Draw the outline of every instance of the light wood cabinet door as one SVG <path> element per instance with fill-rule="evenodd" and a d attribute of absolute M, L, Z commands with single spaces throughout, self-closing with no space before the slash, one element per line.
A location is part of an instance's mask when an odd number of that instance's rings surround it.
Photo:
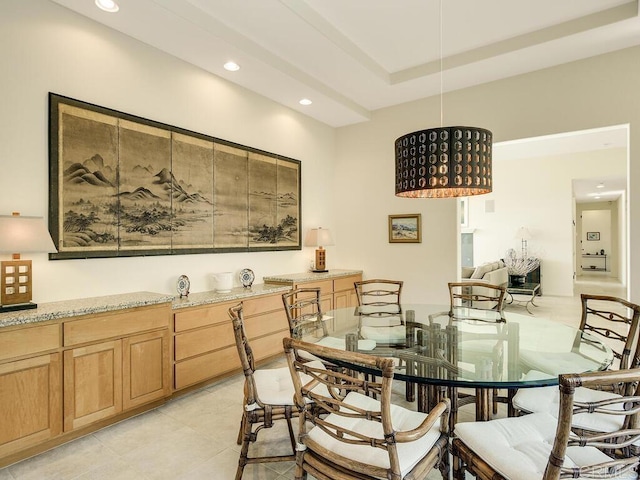
<path fill-rule="evenodd" d="M 64 432 L 69 431 L 115 415 L 122 412 L 122 340 L 116 340 L 72 349 L 64 352 Z"/>
<path fill-rule="evenodd" d="M 123 409 L 126 410 L 168 396 L 171 388 L 170 371 L 169 335 L 167 330 L 162 330 L 125 338 L 123 340 Z"/>
<path fill-rule="evenodd" d="M 355 291 L 348 291 L 336 292 L 334 295 L 334 305 L 336 309 L 340 308 L 353 307 L 357 306 L 357 297 Z"/>
<path fill-rule="evenodd" d="M 0 457 L 10 454 L 52 438 L 59 434 L 62 428 L 62 405 L 61 364 L 59 352 L 28 359 L 7 363 L 0 366 Z"/>

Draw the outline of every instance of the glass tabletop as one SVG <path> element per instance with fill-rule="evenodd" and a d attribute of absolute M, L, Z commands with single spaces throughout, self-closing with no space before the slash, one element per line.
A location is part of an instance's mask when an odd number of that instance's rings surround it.
<path fill-rule="evenodd" d="M 540 283 L 524 283 L 522 284 L 511 284 L 507 287 L 507 291 L 511 293 L 517 293 L 521 292 L 530 294 L 536 290 L 540 287 Z"/>
<path fill-rule="evenodd" d="M 345 348 L 372 354 L 398 358 L 396 378 L 417 383 L 478 388 L 517 388 L 556 385 L 559 373 L 578 373 L 606 369 L 613 360 L 613 351 L 600 340 L 573 327 L 544 318 L 504 311 L 506 322 L 495 322 L 495 312 L 457 308 L 455 318 L 449 318 L 447 305 L 406 304 L 397 313 L 362 312 L 359 307 L 340 308 L 326 312 L 323 319 L 330 337 L 344 340 Z"/>

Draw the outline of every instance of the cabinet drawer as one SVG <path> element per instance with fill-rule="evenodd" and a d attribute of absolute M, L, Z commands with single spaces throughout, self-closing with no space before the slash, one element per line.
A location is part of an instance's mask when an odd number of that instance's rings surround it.
<path fill-rule="evenodd" d="M 175 336 L 175 347 L 174 352 L 176 362 L 177 361 L 221 348 L 231 346 L 235 347 L 235 342 L 232 324 L 228 323 L 217 325 L 180 334 Z"/>
<path fill-rule="evenodd" d="M 214 304 L 205 307 L 181 311 L 174 314 L 175 322 L 175 331 L 178 332 L 214 324 L 231 321 L 227 310 L 232 306 L 238 303 L 227 302 L 227 303 Z"/>
<path fill-rule="evenodd" d="M 174 377 L 175 389 L 180 389 L 240 368 L 240 361 L 235 346 L 220 350 L 186 360 L 182 362 L 175 364 L 175 373 Z"/>
<path fill-rule="evenodd" d="M 354 281 L 361 281 L 362 276 L 361 278 L 360 274 L 355 276 L 351 276 L 337 279 L 334 280 L 334 292 L 348 290 L 354 290 Z"/>
<path fill-rule="evenodd" d="M 288 331 L 286 332 L 277 333 L 256 339 L 251 340 L 251 345 L 255 360 L 261 360 L 276 355 L 285 353 L 282 339 L 288 335 Z"/>
<path fill-rule="evenodd" d="M 245 330 L 248 338 L 253 339 L 258 337 L 276 332 L 286 332 L 288 335 L 288 321 L 285 312 L 273 312 L 263 315 L 256 316 L 251 318 L 245 318 Z"/>
<path fill-rule="evenodd" d="M 125 336 L 141 332 L 162 328 L 168 328 L 171 315 L 171 306 L 167 304 L 159 307 L 146 307 L 132 310 L 122 313 L 87 316 L 80 320 L 65 322 L 63 327 L 64 335 L 64 345 L 67 346 Z"/>
<path fill-rule="evenodd" d="M 59 324 L 51 324 L 32 327 L 9 331 L 0 331 L 0 361 L 7 359 L 43 352 L 59 348 L 61 344 Z"/>
<path fill-rule="evenodd" d="M 243 306 L 243 313 L 245 318 L 249 316 L 261 313 L 280 310 L 284 312 L 284 306 L 281 295 L 270 295 L 249 299 L 242 302 Z"/>
<path fill-rule="evenodd" d="M 321 292 L 321 295 L 325 295 L 333 293 L 333 280 L 326 280 L 324 281 L 312 282 L 308 282 L 297 284 L 295 288 L 320 288 Z"/>

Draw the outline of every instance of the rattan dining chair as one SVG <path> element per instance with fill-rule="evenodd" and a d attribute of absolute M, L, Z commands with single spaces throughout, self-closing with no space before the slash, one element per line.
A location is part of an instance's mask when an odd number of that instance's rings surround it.
<path fill-rule="evenodd" d="M 445 480 L 449 476 L 448 443 L 448 427 L 449 403 L 446 399 L 438 404 L 428 413 L 415 412 L 391 403 L 394 359 L 334 349 L 285 337 L 283 342 L 289 368 L 295 387 L 295 399 L 300 412 L 295 480 L 305 479 L 308 473 L 319 479 L 344 480 L 388 479 L 393 480 L 423 479 L 434 468 L 438 468 Z M 380 381 L 374 382 L 347 370 L 329 370 L 313 366 L 300 360 L 304 352 L 338 365 L 342 361 L 360 365 L 365 370 L 376 373 Z M 318 383 L 325 386 L 324 392 L 315 387 Z M 309 384 L 303 374 L 313 379 Z"/>
<path fill-rule="evenodd" d="M 626 369 L 634 366 L 633 362 L 640 357 L 640 344 L 638 340 L 640 315 L 640 306 L 616 297 L 601 295 L 581 294 L 582 309 L 580 330 L 596 336 L 602 337 L 607 345 L 613 349 L 615 363 L 609 368 Z M 520 359 L 525 368 L 530 368 L 524 379 L 534 380 L 565 372 L 573 368 L 578 369 L 587 356 L 592 345 L 581 335 L 574 339 L 570 349 L 561 353 L 552 352 L 545 356 L 535 355 L 520 349 Z M 513 407 L 520 412 L 527 413 L 544 411 L 554 414 L 557 410 L 559 395 L 555 386 L 534 388 L 520 389 L 512 399 Z M 598 393 L 591 391 L 578 391 L 576 395 L 583 400 L 603 399 L 603 392 Z M 635 346 L 635 355 L 631 355 Z"/>
<path fill-rule="evenodd" d="M 640 433 L 639 423 L 640 399 L 637 388 L 640 378 L 640 369 L 559 375 L 559 410 L 555 416 L 545 412 L 484 422 L 465 422 L 456 424 L 452 444 L 454 478 L 461 480 L 466 479 L 465 472 L 484 480 L 556 480 L 562 478 L 603 478 L 619 480 L 638 479 Z M 591 411 L 617 419 L 613 423 L 619 426 L 603 434 L 577 433 L 572 427 L 577 416 L 591 415 Z M 575 398 L 576 388 L 604 389 L 620 385 L 628 386 L 624 390 L 631 394 L 596 402 L 583 402 Z"/>
<path fill-rule="evenodd" d="M 283 294 L 282 298 L 289 326 L 290 337 L 315 342 L 329 347 L 346 350 L 346 342 L 344 338 L 330 336 L 327 326 L 327 320 L 323 313 L 320 288 L 299 288 Z M 376 341 L 360 339 L 357 343 L 357 350 L 368 351 L 373 350 L 376 346 Z"/>
<path fill-rule="evenodd" d="M 295 437 L 291 421 L 299 415 L 293 399 L 294 389 L 288 367 L 256 370 L 253 354 L 246 335 L 244 326 L 242 304 L 229 308 L 229 314 L 232 320 L 237 350 L 245 378 L 243 408 L 240 429 L 237 442 L 241 446 L 241 450 L 235 480 L 241 480 L 245 465 L 255 463 L 286 461 L 295 461 Z M 275 421 L 285 421 L 287 425 L 291 447 L 291 453 L 286 455 L 279 455 L 248 457 L 249 446 L 256 441 L 258 433 L 263 429 L 273 427 Z M 321 362 L 312 362 L 317 364 Z"/>
<path fill-rule="evenodd" d="M 448 282 L 450 301 L 449 317 L 455 318 L 462 315 L 466 320 L 473 319 L 480 321 L 495 322 L 506 322 L 503 311 L 506 291 L 505 285 L 496 285 L 483 282 Z"/>
<path fill-rule="evenodd" d="M 506 320 L 504 314 L 504 309 L 506 289 L 505 285 L 496 285 L 485 282 L 464 282 L 448 282 L 448 287 L 450 300 L 449 309 L 450 322 L 461 319 L 468 323 L 474 321 L 478 323 L 477 329 L 485 331 L 477 335 L 495 338 L 495 344 L 491 345 L 486 341 L 475 342 L 478 347 L 477 351 L 467 345 L 463 350 L 466 357 L 457 360 L 478 365 L 482 362 L 488 363 L 494 369 L 500 369 L 502 360 L 502 344 L 505 338 L 503 325 Z M 457 392 L 452 388 L 449 394 L 451 399 L 458 399 L 452 407 L 454 419 L 458 408 L 476 401 L 478 395 L 483 395 L 491 399 L 490 402 L 482 402 L 482 404 L 491 403 L 493 414 L 497 413 L 499 400 L 507 404 L 510 395 L 500 397 L 497 389 L 479 389 L 472 394 Z"/>

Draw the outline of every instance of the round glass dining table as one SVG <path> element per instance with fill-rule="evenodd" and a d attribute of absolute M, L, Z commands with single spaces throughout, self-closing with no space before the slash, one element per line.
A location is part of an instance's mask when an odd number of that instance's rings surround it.
<path fill-rule="evenodd" d="M 475 390 L 472 400 L 476 405 L 476 419 L 481 420 L 490 419 L 495 389 L 506 389 L 511 394 L 498 400 L 509 404 L 511 414 L 510 396 L 518 389 L 557 385 L 560 373 L 579 373 L 606 369 L 613 360 L 613 351 L 598 338 L 569 325 L 534 316 L 505 311 L 503 322 L 494 312 L 457 307 L 451 316 L 447 305 L 403 304 L 397 312 L 377 312 L 358 307 L 339 308 L 325 312 L 323 319 L 330 337 L 344 339 L 346 349 L 396 358 L 398 366 L 395 378 L 407 381 L 407 398 L 413 402 L 417 387 L 418 410 L 427 411 L 443 396 L 449 396 L 452 400 L 453 423 L 457 409 L 468 396 L 458 395 L 458 388 L 466 387 Z M 343 366 L 375 375 L 357 365 L 344 362 Z"/>

